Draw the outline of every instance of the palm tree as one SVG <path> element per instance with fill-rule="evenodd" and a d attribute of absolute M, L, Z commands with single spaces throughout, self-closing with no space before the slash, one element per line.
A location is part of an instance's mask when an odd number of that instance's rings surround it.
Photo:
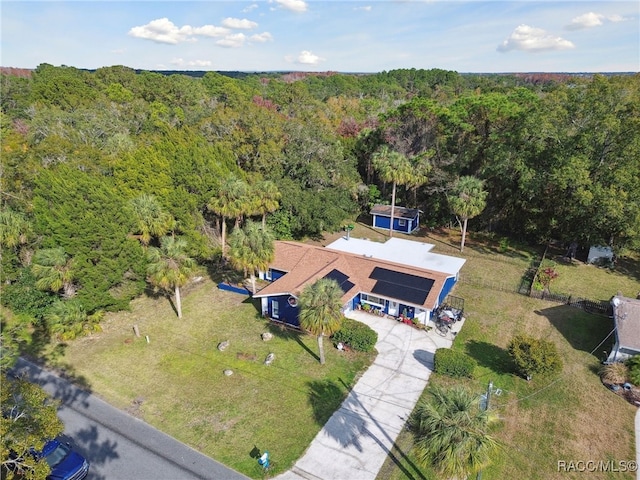
<path fill-rule="evenodd" d="M 78 300 L 65 301 L 61 300 L 57 300 L 45 314 L 45 319 L 50 331 L 62 340 L 71 340 L 85 333 L 100 331 L 99 321 L 103 318 L 104 314 L 102 310 L 90 315 L 86 312 L 83 305 Z"/>
<path fill-rule="evenodd" d="M 417 206 L 417 189 L 428 181 L 428 176 L 432 168 L 431 164 L 427 155 L 426 154 L 411 158 L 410 160 L 413 170 L 412 178 L 405 184 L 413 190 L 413 202 L 414 206 Z"/>
<path fill-rule="evenodd" d="M 266 224 L 266 215 L 275 211 L 279 208 L 279 201 L 281 197 L 281 194 L 274 182 L 267 180 L 259 182 L 254 186 L 255 204 L 256 212 L 262 216 L 262 227 L 264 228 Z"/>
<path fill-rule="evenodd" d="M 463 176 L 458 179 L 447 198 L 453 213 L 456 215 L 461 226 L 462 235 L 460 251 L 463 252 L 466 236 L 468 219 L 477 216 L 484 210 L 486 203 L 487 192 L 483 190 L 484 182 L 476 177 L 470 176 Z"/>
<path fill-rule="evenodd" d="M 222 218 L 221 232 L 222 252 L 223 259 L 226 255 L 226 219 L 231 218 L 236 218 L 236 226 L 239 225 L 239 218 L 250 210 L 250 203 L 248 193 L 248 187 L 247 183 L 232 176 L 226 179 L 221 185 L 216 197 L 211 198 L 207 206 L 209 210 L 214 212 Z"/>
<path fill-rule="evenodd" d="M 340 329 L 342 323 L 343 315 L 341 309 L 343 292 L 337 282 L 332 279 L 322 278 L 309 285 L 302 292 L 298 301 L 300 326 L 306 330 L 317 336 L 318 345 L 320 357 L 320 363 L 325 365 L 325 360 L 323 344 L 323 337 L 326 335 L 331 335 Z"/>
<path fill-rule="evenodd" d="M 32 267 L 32 271 L 37 280 L 35 284 L 38 289 L 56 292 L 63 290 L 63 298 L 72 298 L 75 294 L 75 286 L 73 282 L 75 275 L 73 260 L 67 255 L 62 247 L 57 248 L 43 249 L 39 250 L 34 254 Z"/>
<path fill-rule="evenodd" d="M 28 242 L 30 236 L 32 231 L 31 224 L 22 214 L 9 209 L 2 209 L 0 212 L 0 262 L 2 259 L 2 253 L 4 248 L 15 249 L 24 245 Z"/>
<path fill-rule="evenodd" d="M 459 387 L 446 390 L 441 387 L 435 387 L 430 390 L 430 398 L 419 403 L 410 418 L 409 424 L 415 436 L 414 449 L 422 466 L 432 466 L 443 476 L 462 479 L 480 471 L 489 465 L 492 456 L 498 447 L 497 441 L 487 433 L 489 427 L 498 418 L 481 408 L 478 397 Z"/>
<path fill-rule="evenodd" d="M 396 185 L 405 185 L 411 182 L 414 175 L 414 170 L 410 162 L 405 156 L 398 152 L 392 151 L 387 145 L 383 145 L 373 156 L 373 163 L 374 167 L 381 179 L 385 182 L 392 182 L 393 186 L 392 191 L 391 213 L 389 234 L 390 238 L 393 234 L 393 227 L 396 193 Z"/>
<path fill-rule="evenodd" d="M 265 227 L 249 220 L 243 228 L 235 228 L 230 237 L 230 249 L 229 256 L 233 265 L 237 268 L 242 268 L 245 272 L 249 270 L 252 286 L 252 293 L 256 293 L 255 274 L 256 270 L 261 270 L 265 271 L 273 260 L 275 255 L 274 238 L 272 233 Z"/>
<path fill-rule="evenodd" d="M 22 214 L 8 209 L 2 209 L 0 212 L 0 247 L 14 248 L 27 242 L 31 229 L 31 225 Z"/>
<path fill-rule="evenodd" d="M 166 234 L 174 229 L 176 222 L 172 215 L 164 211 L 162 207 L 153 195 L 143 194 L 130 201 L 135 221 L 137 232 L 139 233 L 138 237 L 144 246 L 148 246 L 153 237 L 158 238 Z"/>
<path fill-rule="evenodd" d="M 147 253 L 147 257 L 149 264 L 147 268 L 147 272 L 150 283 L 157 287 L 167 291 L 175 290 L 176 307 L 178 318 L 182 318 L 180 287 L 185 285 L 188 281 L 196 265 L 195 261 L 185 253 L 187 245 L 185 239 L 165 236 L 161 238 L 160 244 L 160 248 L 150 247 Z"/>

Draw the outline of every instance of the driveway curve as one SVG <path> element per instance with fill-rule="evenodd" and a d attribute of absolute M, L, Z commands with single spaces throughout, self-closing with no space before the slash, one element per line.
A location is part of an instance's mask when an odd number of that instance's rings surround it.
<path fill-rule="evenodd" d="M 438 335 L 434 329 L 428 332 L 391 320 L 385 319 L 355 310 L 349 317 L 366 324 L 378 333 L 377 356 L 374 362 L 360 378 L 341 406 L 330 418 L 292 469 L 275 478 L 281 480 L 342 480 L 347 479 L 374 480 L 392 448 L 395 441 L 423 391 L 433 368 L 433 358 L 437 348 L 450 348 L 454 337 L 451 333 L 445 338 Z M 460 331 L 463 322 L 454 325 L 454 332 Z"/>

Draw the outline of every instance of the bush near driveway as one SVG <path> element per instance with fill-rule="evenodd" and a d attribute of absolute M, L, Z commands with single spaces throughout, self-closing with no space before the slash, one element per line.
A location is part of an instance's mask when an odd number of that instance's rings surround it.
<path fill-rule="evenodd" d="M 474 370 L 478 363 L 472 358 L 463 352 L 458 350 L 454 350 L 447 348 L 441 348 L 436 350 L 434 361 L 434 372 L 452 377 L 463 377 L 472 378 Z"/>
<path fill-rule="evenodd" d="M 535 374 L 547 374 L 556 373 L 560 371 L 562 367 L 562 361 L 554 343 L 543 339 L 539 339 L 524 335 L 518 335 L 513 338 L 508 347 L 509 353 L 512 357 L 520 374 L 529 380 Z"/>
<path fill-rule="evenodd" d="M 332 338 L 335 345 L 340 342 L 349 346 L 356 351 L 365 352 L 372 352 L 378 339 L 378 334 L 367 325 L 351 319 L 345 318 L 339 331 L 335 333 Z"/>

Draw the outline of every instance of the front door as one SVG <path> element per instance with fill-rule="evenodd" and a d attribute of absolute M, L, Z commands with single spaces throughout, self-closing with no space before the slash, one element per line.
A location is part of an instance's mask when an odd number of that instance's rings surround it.
<path fill-rule="evenodd" d="M 279 317 L 279 304 L 277 300 L 272 300 L 271 305 L 272 312 L 271 314 L 272 318 L 278 319 Z"/>
<path fill-rule="evenodd" d="M 394 316 L 398 316 L 398 302 L 393 301 L 389 301 L 388 312 L 389 315 Z"/>

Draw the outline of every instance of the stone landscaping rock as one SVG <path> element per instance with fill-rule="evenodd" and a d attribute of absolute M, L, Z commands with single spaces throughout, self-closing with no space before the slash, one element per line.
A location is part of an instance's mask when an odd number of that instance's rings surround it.
<path fill-rule="evenodd" d="M 225 369 L 224 371 L 224 375 L 226 376 L 230 376 L 233 375 L 233 371 L 230 369 Z"/>
<path fill-rule="evenodd" d="M 273 337 L 273 335 L 269 332 L 265 332 L 263 333 L 262 333 L 261 337 L 263 341 L 268 341 L 272 339 Z"/>
<path fill-rule="evenodd" d="M 264 364 L 267 365 L 271 365 L 275 358 L 275 354 L 273 353 L 269 353 L 266 358 Z"/>
<path fill-rule="evenodd" d="M 220 343 L 217 348 L 218 348 L 219 351 L 225 351 L 229 345 L 229 341 L 224 341 Z"/>

